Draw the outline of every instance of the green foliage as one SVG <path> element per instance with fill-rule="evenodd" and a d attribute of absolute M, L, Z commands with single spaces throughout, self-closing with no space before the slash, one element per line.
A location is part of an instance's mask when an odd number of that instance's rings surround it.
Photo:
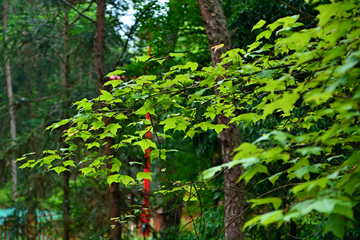
<path fill-rule="evenodd" d="M 335 236 L 343 238 L 354 222 L 354 208 L 359 202 L 359 143 L 360 139 L 359 118 L 359 90 L 358 78 L 360 72 L 359 1 L 347 0 L 318 5 L 318 25 L 310 29 L 298 21 L 299 15 L 284 17 L 268 25 L 262 20 L 253 29 L 265 29 L 258 35 L 257 40 L 246 49 L 236 49 L 223 54 L 223 61 L 215 67 L 199 67 L 197 63 L 190 62 L 173 66 L 162 76 L 153 75 L 114 84 L 111 91 L 103 90 L 100 97 L 75 102 L 79 113 L 67 121 L 72 124 L 63 135 L 71 146 L 65 150 L 47 151 L 40 159 L 27 161 L 22 167 L 44 166 L 57 172 L 78 169 L 85 175 L 96 177 L 104 171 L 100 166 L 114 157 L 88 152 L 81 164 L 71 162 L 70 156 L 77 151 L 77 146 L 87 146 L 88 150 L 101 149 L 111 137 L 116 140 L 115 149 L 124 148 L 144 150 L 151 147 L 157 155 L 151 157 L 165 161 L 169 151 L 164 148 L 164 141 L 168 141 L 176 135 L 191 139 L 210 131 L 218 134 L 228 126 L 215 121 L 216 116 L 222 114 L 232 119 L 245 133 L 254 130 L 254 134 L 245 134 L 244 142 L 237 148 L 232 162 L 213 167 L 203 172 L 203 180 L 212 179 L 223 167 L 233 167 L 241 164 L 245 170 L 239 180 L 244 179 L 247 184 L 256 184 L 257 195 L 248 200 L 258 215 L 245 222 L 244 229 L 250 229 L 255 226 L 273 226 L 280 228 L 292 221 L 304 224 L 302 219 L 310 218 L 315 212 L 328 220 L 323 229 L 325 233 L 332 231 Z M 120 174 L 123 162 L 113 160 L 113 174 L 108 176 L 107 183 L 121 182 L 126 186 L 136 184 L 136 180 L 152 179 L 151 174 L 140 172 L 133 175 Z M 184 201 L 199 200 L 187 183 L 175 190 L 185 191 Z M 61 122 L 50 125 L 49 130 L 58 128 L 66 122 Z M 152 124 L 143 118 L 146 113 L 151 113 Z M 261 41 L 271 36 L 276 38 L 273 43 Z M 150 139 L 144 139 L 144 135 L 150 131 L 154 137 Z M 266 186 L 276 185 L 277 189 L 270 190 Z M 142 57 L 137 61 L 147 61 L 148 57 Z M 218 89 L 216 95 L 212 88 Z M 231 67 L 224 68 L 229 62 Z M 173 192 L 175 188 L 171 188 L 168 192 Z"/>

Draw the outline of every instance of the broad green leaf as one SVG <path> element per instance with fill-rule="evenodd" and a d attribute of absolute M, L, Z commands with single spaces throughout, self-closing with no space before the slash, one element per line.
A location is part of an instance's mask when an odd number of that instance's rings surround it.
<path fill-rule="evenodd" d="M 306 189 L 309 191 L 313 189 L 318 186 L 321 190 L 325 188 L 329 180 L 327 179 L 329 178 L 322 178 L 320 179 L 303 183 L 294 187 L 293 188 L 292 190 L 294 194 L 295 194 Z"/>
<path fill-rule="evenodd" d="M 63 172 L 66 171 L 71 171 L 69 169 L 61 166 L 56 166 L 58 167 L 54 167 L 49 170 L 54 170 L 58 175 Z"/>
<path fill-rule="evenodd" d="M 125 175 L 120 175 L 120 176 L 119 178 L 122 183 L 127 187 L 129 184 L 134 183 L 135 183 L 135 181 L 132 177 Z"/>
<path fill-rule="evenodd" d="M 190 68 L 192 70 L 190 71 L 195 71 L 197 69 L 198 65 L 198 63 L 194 62 L 187 62 L 185 66 Z"/>
<path fill-rule="evenodd" d="M 144 55 L 146 56 L 139 57 L 136 59 L 136 63 L 137 62 L 141 61 L 139 62 L 145 62 L 149 60 L 150 59 L 150 55 Z"/>
<path fill-rule="evenodd" d="M 268 179 L 273 185 L 274 187 L 275 182 L 282 174 L 282 172 L 279 172 L 275 174 L 268 178 Z"/>
<path fill-rule="evenodd" d="M 333 234 L 338 237 L 338 238 L 343 239 L 345 232 L 347 224 L 348 226 L 346 219 L 338 215 L 332 215 L 327 222 L 324 228 L 324 233 L 326 233 L 330 231 L 333 231 Z"/>
<path fill-rule="evenodd" d="M 283 210 L 276 210 L 262 215 L 260 219 L 260 223 L 264 225 L 266 227 L 270 224 L 276 222 L 281 219 L 283 215 L 282 216 Z"/>
<path fill-rule="evenodd" d="M 259 223 L 261 219 L 261 216 L 256 216 L 246 222 L 245 223 L 242 230 L 244 231 L 246 228 L 254 225 L 257 225 L 258 221 Z"/>
<path fill-rule="evenodd" d="M 110 160 L 111 166 L 110 172 L 119 172 L 120 168 L 122 165 L 121 161 L 116 158 L 113 158 Z"/>
<path fill-rule="evenodd" d="M 182 53 L 170 53 L 169 56 L 172 57 L 184 56 L 184 54 Z"/>
<path fill-rule="evenodd" d="M 138 180 L 145 179 L 150 179 L 148 180 L 152 181 L 152 177 L 150 176 L 154 173 L 148 172 L 138 172 L 136 176 L 137 181 Z"/>
<path fill-rule="evenodd" d="M 85 168 L 81 168 L 80 171 L 81 171 L 83 175 L 87 175 L 87 174 L 92 172 L 96 172 L 96 169 L 92 167 L 83 167 Z"/>
<path fill-rule="evenodd" d="M 269 204 L 269 203 L 273 204 L 274 208 L 277 209 L 279 208 L 282 202 L 280 198 L 262 198 L 258 199 L 252 199 L 248 200 L 248 202 L 253 203 L 252 206 L 253 209 L 256 206 L 265 204 Z"/>
<path fill-rule="evenodd" d="M 156 144 L 150 139 L 144 139 L 140 141 L 134 143 L 133 145 L 139 145 L 145 154 L 145 150 L 150 147 L 155 148 L 157 148 Z"/>
<path fill-rule="evenodd" d="M 108 133 L 109 132 L 114 136 L 116 136 L 118 129 L 122 128 L 121 127 L 120 125 L 115 123 L 113 123 L 109 124 L 104 130 L 104 133 Z"/>
<path fill-rule="evenodd" d="M 264 173 L 268 174 L 268 170 L 267 167 L 261 164 L 256 164 L 247 171 L 242 175 L 240 176 L 239 180 L 240 182 L 243 178 L 245 181 L 245 183 L 247 183 L 253 178 L 255 174 L 260 173 Z"/>
<path fill-rule="evenodd" d="M 71 119 L 65 119 L 63 120 L 59 121 L 61 122 L 54 123 L 45 129 L 46 130 L 50 130 L 51 128 L 51 132 L 55 129 L 60 127 L 61 126 L 65 125 L 71 121 Z"/>
<path fill-rule="evenodd" d="M 126 72 L 122 70 L 116 70 L 112 72 L 111 72 L 106 75 L 108 77 L 116 75 L 120 75 Z"/>
<path fill-rule="evenodd" d="M 251 31 L 252 31 L 259 28 L 263 27 L 266 23 L 266 21 L 265 20 L 261 20 L 255 24 Z"/>
<path fill-rule="evenodd" d="M 42 162 L 40 166 L 42 166 L 44 164 L 51 165 L 53 161 L 57 159 L 61 159 L 62 158 L 58 155 L 51 155 L 44 157 L 42 160 Z"/>
<path fill-rule="evenodd" d="M 65 167 L 68 166 L 76 167 L 76 166 L 73 160 L 67 160 L 69 161 L 64 161 L 63 164 Z"/>
<path fill-rule="evenodd" d="M 222 166 L 215 166 L 217 167 L 213 167 L 202 172 L 202 178 L 205 179 L 209 179 L 213 177 L 219 170 L 220 172 L 222 168 L 220 167 Z"/>
<path fill-rule="evenodd" d="M 104 126 L 106 124 L 102 121 L 96 121 L 92 123 L 92 126 L 94 130 L 96 130 Z"/>
<path fill-rule="evenodd" d="M 110 186 L 112 183 L 119 183 L 120 181 L 120 174 L 111 174 L 113 175 L 109 175 L 107 178 L 107 181 Z"/>

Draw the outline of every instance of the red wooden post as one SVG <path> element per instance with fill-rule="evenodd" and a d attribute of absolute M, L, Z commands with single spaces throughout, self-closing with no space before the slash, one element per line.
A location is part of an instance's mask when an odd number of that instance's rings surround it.
<path fill-rule="evenodd" d="M 143 195 L 144 193 L 143 200 L 143 211 L 141 219 L 142 221 L 142 232 L 145 236 L 149 236 L 149 224 L 150 220 L 149 203 L 150 183 L 150 179 L 144 179 L 144 190 Z M 145 150 L 145 154 L 144 157 L 145 159 L 144 172 L 150 172 L 150 148 L 149 148 Z M 151 133 L 150 131 L 145 134 L 145 139 L 150 139 L 151 137 Z M 146 114 L 146 119 L 150 121 L 151 121 L 151 118 L 149 113 Z"/>

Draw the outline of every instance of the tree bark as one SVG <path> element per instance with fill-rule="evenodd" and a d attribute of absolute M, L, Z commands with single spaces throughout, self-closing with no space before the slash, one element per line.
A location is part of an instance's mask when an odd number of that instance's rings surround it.
<path fill-rule="evenodd" d="M 105 82 L 104 75 L 104 41 L 105 19 L 105 0 L 97 0 L 97 15 L 95 35 L 94 46 L 94 60 L 95 70 L 98 86 L 99 93 L 103 89 L 103 85 Z M 116 218 L 120 217 L 120 200 L 119 183 L 112 183 L 109 187 L 110 208 L 111 214 L 111 218 Z M 113 240 L 121 240 L 121 224 L 117 221 L 112 221 L 111 224 L 115 226 L 114 231 L 112 235 Z M 111 155 L 112 151 L 110 148 L 114 143 L 114 138 L 106 138 L 105 140 L 107 143 L 105 147 L 106 154 L 107 156 Z M 112 167 L 108 159 L 107 168 L 111 169 Z M 108 122 L 108 119 L 104 119 L 105 122 Z M 110 175 L 115 173 L 109 173 Z"/>
<path fill-rule="evenodd" d="M 240 240 L 245 239 L 245 235 L 241 230 L 245 221 L 245 214 L 246 198 L 245 185 L 243 181 L 236 183 L 243 172 L 243 168 L 239 166 L 232 167 L 234 168 L 224 170 L 225 206 L 225 214 L 224 218 L 225 230 L 225 240 Z M 212 66 L 215 67 L 215 65 L 221 61 L 220 56 L 232 47 L 231 40 L 231 34 L 227 27 L 227 22 L 225 18 L 220 0 L 197 0 L 200 8 L 203 19 L 205 23 L 206 32 L 211 53 Z M 241 141 L 241 133 L 236 123 L 229 124 L 231 117 L 227 117 L 223 114 L 217 115 L 218 123 L 227 125 L 229 128 L 225 129 L 219 134 L 222 152 L 222 159 L 223 163 L 227 163 L 233 160 L 233 155 L 234 149 L 240 145 Z M 224 47 L 216 50 L 211 48 L 220 44 L 224 44 Z M 215 94 L 218 95 L 219 93 L 215 87 Z M 225 189 L 237 189 L 235 190 L 227 190 Z"/>
<path fill-rule="evenodd" d="M 12 85 L 11 69 L 10 64 L 9 57 L 6 50 L 5 51 L 4 57 L 5 61 L 5 73 L 6 79 L 7 91 L 9 102 L 10 129 L 11 137 L 12 141 L 11 144 L 14 145 L 16 140 L 16 124 L 14 104 L 14 99 Z M 17 172 L 15 159 L 11 159 L 11 167 L 12 189 L 12 197 L 15 201 L 16 198 L 17 180 Z M 9 40 L 8 39 L 7 34 L 6 36 L 7 28 L 7 15 L 9 4 L 9 0 L 4 0 L 3 19 L 3 32 L 5 41 Z"/>
<path fill-rule="evenodd" d="M 119 184 L 117 183 L 112 183 L 109 187 L 110 207 L 111 214 L 111 218 L 119 218 L 120 216 L 120 199 Z M 121 238 L 121 226 L 119 222 L 120 221 L 111 221 L 111 225 L 115 226 L 113 231 L 114 231 L 112 236 L 114 240 L 120 240 Z M 111 152 L 110 146 L 114 144 L 114 138 L 109 137 L 104 140 L 108 142 L 106 146 L 106 154 L 107 156 L 111 155 L 112 151 Z M 107 168 L 111 170 L 112 166 L 109 159 L 107 161 Z M 115 174 L 117 173 L 109 173 L 109 176 Z"/>
<path fill-rule="evenodd" d="M 105 0 L 97 0 L 97 13 L 96 28 L 95 32 L 94 53 L 94 58 L 95 72 L 97 80 L 99 92 L 103 87 L 104 82 L 105 83 L 103 80 L 104 74 L 104 42 L 105 20 Z"/>
<path fill-rule="evenodd" d="M 71 69 L 70 62 L 70 35 L 69 30 L 70 32 L 69 19 L 69 8 L 65 7 L 64 18 L 64 35 L 65 53 L 60 61 L 61 75 L 61 83 L 63 92 L 65 92 L 65 102 L 63 106 L 64 108 L 63 112 L 64 114 L 63 118 L 68 118 L 69 100 L 70 96 L 69 91 L 70 83 L 70 73 Z M 63 207 L 62 211 L 63 215 L 63 219 L 62 240 L 69 240 L 70 236 L 70 188 L 69 183 L 70 175 L 70 171 L 62 171 L 63 187 Z M 67 127 L 69 126 L 64 126 L 64 131 Z"/>

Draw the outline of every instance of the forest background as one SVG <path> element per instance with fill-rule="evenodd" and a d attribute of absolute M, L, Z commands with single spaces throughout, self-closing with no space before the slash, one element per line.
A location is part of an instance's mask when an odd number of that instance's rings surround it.
<path fill-rule="evenodd" d="M 25 238 L 33 239 L 44 229 L 56 238 L 105 239 L 142 239 L 130 226 L 140 221 L 142 212 L 148 207 L 152 213 L 161 208 L 163 222 L 159 233 L 147 226 L 152 233 L 161 239 L 313 239 L 356 238 L 359 234 L 359 131 L 358 127 L 359 105 L 359 1 L 304 1 L 300 0 L 256 1 L 171 0 L 165 3 L 154 1 L 110 1 L 62 0 L 14 1 L 2 0 L 1 5 L 2 12 L 0 114 L 0 208 L 16 208 L 7 229 L 10 239 Z M 142 208 L 143 179 L 151 179 L 150 205 Z M 135 11 L 133 25 L 129 26 L 119 20 L 132 7 Z M 57 217 L 49 221 L 38 221 L 38 210 L 54 212 Z M 150 147 L 151 173 L 144 172 L 144 155 Z M 181 214 L 191 220 L 181 221 Z M 151 122 L 144 117 L 150 112 Z M 149 131 L 153 137 L 144 139 Z M 110 80 L 113 75 L 121 79 Z"/>

